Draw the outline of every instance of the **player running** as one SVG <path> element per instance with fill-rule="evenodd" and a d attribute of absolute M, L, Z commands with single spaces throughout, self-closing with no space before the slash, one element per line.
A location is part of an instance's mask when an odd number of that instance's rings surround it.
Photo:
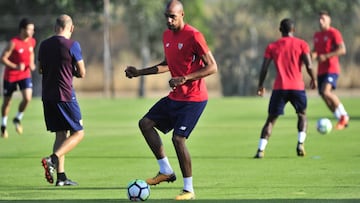
<path fill-rule="evenodd" d="M 298 156 L 305 156 L 304 142 L 306 137 L 307 121 L 306 115 L 307 99 L 305 91 L 305 87 L 302 75 L 302 64 L 305 65 L 307 72 L 311 79 L 310 86 L 312 89 L 316 89 L 316 81 L 311 64 L 310 50 L 308 44 L 303 40 L 294 36 L 295 28 L 294 22 L 290 19 L 283 19 L 280 24 L 280 30 L 282 37 L 278 40 L 268 45 L 265 51 L 262 67 L 260 74 L 257 94 L 263 96 L 265 92 L 263 85 L 271 61 L 273 60 L 275 64 L 277 73 L 275 81 L 273 85 L 273 89 L 268 108 L 268 116 L 262 129 L 257 152 L 254 158 L 263 158 L 265 149 L 272 132 L 272 129 L 278 117 L 284 113 L 284 109 L 287 102 L 290 102 L 296 111 L 298 118 L 297 126 L 298 134 L 298 141 L 296 149 Z"/>
<path fill-rule="evenodd" d="M 342 37 L 341 33 L 335 28 L 331 26 L 331 17 L 327 11 L 321 11 L 319 14 L 319 23 L 320 31 L 315 33 L 313 39 L 314 46 L 312 54 L 313 59 L 317 60 L 318 64 L 318 82 L 319 84 L 318 89 L 319 93 L 329 109 L 334 115 L 338 122 L 335 127 L 336 129 L 341 130 L 348 126 L 349 120 L 350 119 L 347 112 L 345 108 L 338 97 L 332 90 L 336 88 L 337 82 L 340 72 L 339 56 L 344 55 L 346 52 L 345 44 Z"/>
<path fill-rule="evenodd" d="M 10 106 L 13 93 L 19 88 L 22 96 L 22 100 L 19 105 L 17 113 L 13 120 L 17 134 L 23 134 L 23 128 L 21 124 L 21 119 L 23 118 L 25 110 L 32 98 L 32 87 L 33 87 L 31 75 L 31 71 L 35 71 L 34 54 L 34 50 L 36 45 L 36 41 L 33 37 L 35 26 L 33 22 L 26 18 L 23 18 L 19 24 L 19 35 L 11 39 L 4 51 L 2 53 L 1 60 L 5 67 L 3 85 L 3 93 L 4 97 L 1 109 L 2 118 L 1 125 L 1 137 L 6 138 L 8 137 L 8 133 L 6 129 L 7 125 L 8 115 L 10 110 Z"/>

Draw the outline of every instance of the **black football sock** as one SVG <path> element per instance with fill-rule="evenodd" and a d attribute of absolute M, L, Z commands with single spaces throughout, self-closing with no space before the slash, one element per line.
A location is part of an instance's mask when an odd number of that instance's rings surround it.
<path fill-rule="evenodd" d="M 57 180 L 62 181 L 68 180 L 67 179 L 65 172 L 61 172 L 63 173 L 57 173 Z"/>
<path fill-rule="evenodd" d="M 51 160 L 54 165 L 55 163 L 55 166 L 58 166 L 58 158 L 56 154 L 51 154 L 53 155 L 50 155 Z"/>

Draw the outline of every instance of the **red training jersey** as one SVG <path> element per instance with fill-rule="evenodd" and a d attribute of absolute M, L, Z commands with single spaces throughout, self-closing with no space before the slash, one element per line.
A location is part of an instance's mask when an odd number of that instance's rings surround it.
<path fill-rule="evenodd" d="M 304 40 L 294 37 L 283 37 L 278 40 L 268 45 L 265 51 L 264 57 L 270 59 L 274 61 L 276 67 L 277 73 L 273 86 L 273 90 L 305 90 L 305 85 L 303 79 L 301 70 L 302 66 L 302 62 L 301 58 L 303 54 L 310 54 L 310 49 L 308 45 Z"/>
<path fill-rule="evenodd" d="M 314 50 L 315 50 L 317 54 L 325 54 L 331 52 L 335 50 L 339 44 L 343 43 L 343 39 L 341 33 L 336 29 L 332 27 L 325 31 L 320 31 L 315 33 L 313 38 L 314 46 Z M 318 63 L 318 75 L 320 75 L 330 73 L 334 73 L 339 74 L 340 72 L 340 67 L 339 60 L 338 56 L 333 56 L 328 59 L 324 62 Z"/>
<path fill-rule="evenodd" d="M 36 41 L 34 38 L 30 38 L 25 41 L 23 40 L 18 36 L 15 37 L 11 39 L 11 43 L 15 44 L 14 45 L 14 48 L 9 58 L 10 61 L 16 64 L 24 63 L 25 65 L 25 70 L 21 71 L 22 70 L 16 70 L 12 68 L 8 67 L 5 68 L 4 76 L 4 80 L 11 82 L 13 82 L 25 79 L 31 77 L 30 60 L 31 62 L 30 58 L 34 51 L 34 49 L 36 45 Z"/>
<path fill-rule="evenodd" d="M 174 32 L 168 29 L 163 34 L 163 41 L 164 51 L 167 63 L 172 77 L 176 77 L 185 76 L 200 69 L 204 67 L 204 63 L 202 62 L 201 57 L 209 51 L 207 44 L 204 37 L 200 32 L 190 25 L 186 24 L 182 30 L 177 32 Z M 208 94 L 204 78 L 193 81 L 188 81 L 184 84 L 175 88 L 174 90 L 169 93 L 169 98 L 174 100 L 181 101 L 192 101 L 197 102 L 204 101 L 208 99 Z"/>

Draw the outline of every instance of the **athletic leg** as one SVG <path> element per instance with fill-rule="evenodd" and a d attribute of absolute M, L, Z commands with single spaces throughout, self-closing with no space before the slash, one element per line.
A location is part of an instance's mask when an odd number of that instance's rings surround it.
<path fill-rule="evenodd" d="M 338 97 L 332 92 L 332 85 L 329 83 L 325 82 L 322 86 L 322 88 L 320 94 L 322 98 L 331 112 L 334 113 L 336 108 L 340 103 L 340 101 Z"/>
<path fill-rule="evenodd" d="M 145 117 L 139 121 L 139 127 L 149 147 L 153 153 L 155 157 L 156 158 L 160 168 L 159 172 L 156 176 L 152 178 L 149 178 L 145 181 L 150 185 L 156 185 L 160 183 L 165 181 L 170 182 L 176 181 L 176 177 L 165 153 L 164 147 L 162 143 L 162 141 L 158 133 L 155 128 L 155 122 Z"/>
<path fill-rule="evenodd" d="M 145 117 L 139 121 L 139 127 L 142 133 L 142 134 L 146 141 L 148 145 L 152 151 L 157 160 L 164 158 L 166 155 L 165 156 L 165 151 L 163 146 L 162 141 L 158 133 L 155 128 L 155 122 Z"/>
<path fill-rule="evenodd" d="M 28 88 L 21 90 L 22 97 L 22 101 L 20 103 L 18 108 L 18 112 L 24 112 L 26 108 L 30 102 L 32 98 L 32 88 Z"/>
<path fill-rule="evenodd" d="M 298 156 L 305 156 L 306 153 L 304 147 L 304 143 L 306 138 L 307 120 L 305 112 L 299 112 L 298 114 L 297 112 L 298 120 L 298 126 L 297 124 L 298 132 L 298 141 L 296 151 Z"/>
<path fill-rule="evenodd" d="M 1 109 L 2 120 L 1 125 L 1 137 L 4 138 L 8 138 L 8 134 L 6 128 L 7 124 L 8 116 L 10 110 L 11 100 L 11 96 L 4 96 L 3 99 L 3 101 Z"/>

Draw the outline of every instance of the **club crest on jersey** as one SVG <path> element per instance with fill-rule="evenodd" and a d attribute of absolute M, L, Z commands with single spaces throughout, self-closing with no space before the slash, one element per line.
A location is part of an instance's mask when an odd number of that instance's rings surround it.
<path fill-rule="evenodd" d="M 181 50 L 183 46 L 183 43 L 178 43 L 178 49 Z"/>

